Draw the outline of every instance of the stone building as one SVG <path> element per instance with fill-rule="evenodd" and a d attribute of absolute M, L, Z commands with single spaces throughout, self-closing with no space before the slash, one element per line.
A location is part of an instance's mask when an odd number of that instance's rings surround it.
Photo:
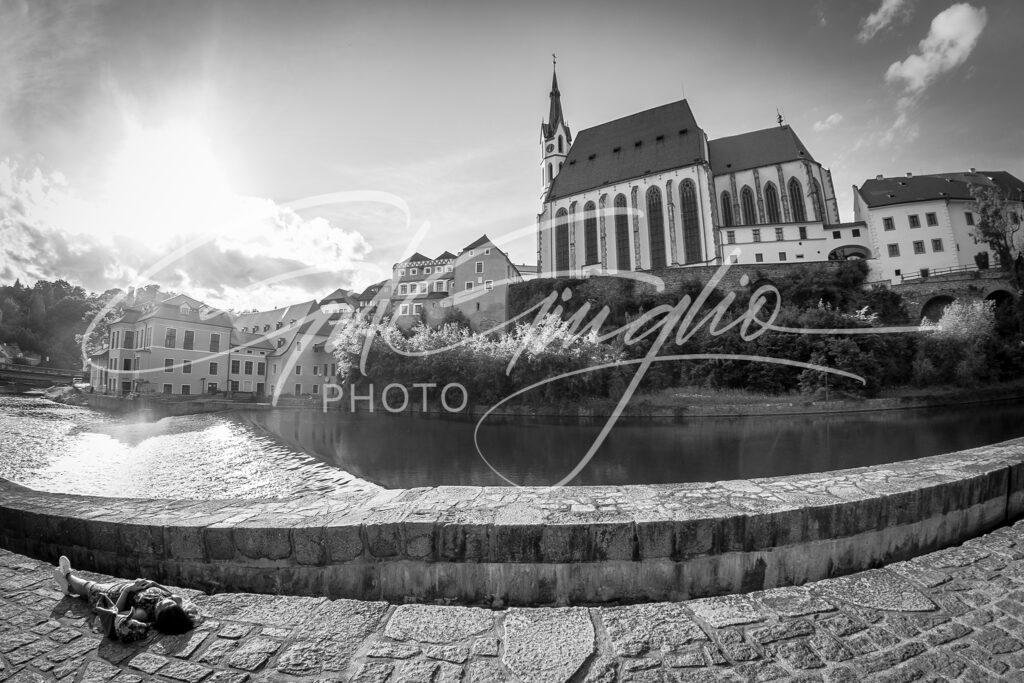
<path fill-rule="evenodd" d="M 1006 171 L 978 171 L 972 168 L 969 172 L 960 172 L 894 177 L 877 176 L 853 188 L 855 218 L 864 223 L 870 236 L 873 279 L 897 281 L 926 274 L 930 275 L 961 269 L 973 269 L 982 264 L 998 266 L 998 255 L 975 235 L 977 205 L 969 189 L 973 185 L 997 188 L 1007 201 L 1008 219 L 1019 226 L 1024 210 L 1024 183 Z M 1024 236 L 1018 233 L 1015 248 L 1020 250 Z"/>
<path fill-rule="evenodd" d="M 542 277 L 720 264 L 724 262 L 747 263 L 806 262 L 866 256 L 869 243 L 861 225 L 841 224 L 831 173 L 816 160 L 788 124 L 779 126 L 709 141 L 685 99 L 582 130 L 575 138 L 563 115 L 557 78 L 553 76 L 548 120 L 541 125 L 542 208 L 538 218 L 538 266 Z"/>

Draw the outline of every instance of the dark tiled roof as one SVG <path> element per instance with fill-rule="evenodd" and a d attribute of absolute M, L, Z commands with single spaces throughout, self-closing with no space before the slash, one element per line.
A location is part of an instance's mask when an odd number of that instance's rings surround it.
<path fill-rule="evenodd" d="M 456 258 L 456 255 L 451 253 L 450 251 L 445 251 L 434 260 L 440 261 L 454 259 Z"/>
<path fill-rule="evenodd" d="M 491 243 L 491 241 L 486 234 L 485 234 L 470 244 L 464 247 L 462 251 L 476 248 L 481 246 L 485 244 Z"/>
<path fill-rule="evenodd" d="M 772 165 L 789 161 L 805 159 L 809 161 L 815 161 L 790 126 L 784 125 L 709 141 L 709 153 L 712 173 L 716 175 Z"/>
<path fill-rule="evenodd" d="M 687 100 L 681 100 L 580 131 L 570 149 L 564 165 L 553 182 L 548 196 L 549 200 L 568 196 L 599 187 L 658 172 L 683 167 L 704 160 L 703 131 L 698 127 Z"/>
<path fill-rule="evenodd" d="M 560 98 L 560 93 L 557 82 L 557 75 L 553 70 L 552 84 L 552 88 L 549 95 L 550 103 L 548 121 L 542 124 L 542 133 L 545 139 L 551 139 L 554 135 L 559 123 L 563 123 L 565 125 L 568 138 L 571 143 L 571 133 L 564 121 Z"/>
<path fill-rule="evenodd" d="M 352 297 L 352 293 L 345 289 L 338 288 L 323 299 L 320 303 L 328 303 L 339 302 L 343 303 L 349 301 Z"/>
<path fill-rule="evenodd" d="M 360 301 L 368 301 L 373 300 L 376 295 L 380 291 L 381 287 L 390 282 L 390 280 L 383 280 L 383 281 L 370 285 L 359 294 L 356 298 Z"/>
<path fill-rule="evenodd" d="M 970 185 L 998 187 L 1006 194 L 1014 196 L 1024 192 L 1024 183 L 1008 172 L 1002 171 L 983 171 L 979 172 L 961 172 L 868 179 L 860 187 L 858 192 L 870 208 L 923 201 L 954 199 L 971 201 L 973 197 L 970 192 Z"/>
<path fill-rule="evenodd" d="M 273 351 L 276 347 L 269 340 L 263 339 L 261 334 L 244 333 L 233 328 L 230 333 L 230 345 L 232 349 L 243 347 L 248 348 L 269 350 Z"/>
<path fill-rule="evenodd" d="M 299 323 L 318 310 L 315 300 L 302 303 L 267 311 L 244 313 L 239 315 L 235 318 L 234 325 L 236 329 L 246 328 L 250 329 L 255 328 L 262 334 L 265 326 L 269 326 L 268 333 L 273 333 L 279 321 L 286 327 L 290 325 L 292 320 Z M 295 327 L 284 333 L 288 335 L 295 335 Z"/>
<path fill-rule="evenodd" d="M 135 309 L 125 309 L 121 317 L 111 323 L 111 324 L 124 323 L 134 323 L 138 321 L 142 315 L 142 311 Z"/>

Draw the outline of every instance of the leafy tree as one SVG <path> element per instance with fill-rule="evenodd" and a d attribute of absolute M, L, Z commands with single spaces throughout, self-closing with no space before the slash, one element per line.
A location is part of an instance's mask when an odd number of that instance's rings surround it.
<path fill-rule="evenodd" d="M 1016 235 L 1021 229 L 1020 216 L 1008 207 L 1001 188 L 971 184 L 969 189 L 976 202 L 977 217 L 973 231 L 976 238 L 985 243 L 997 254 L 1002 268 L 1011 271 L 1016 289 L 1021 289 L 1022 283 L 1018 281 L 1018 275 L 1012 267 Z"/>

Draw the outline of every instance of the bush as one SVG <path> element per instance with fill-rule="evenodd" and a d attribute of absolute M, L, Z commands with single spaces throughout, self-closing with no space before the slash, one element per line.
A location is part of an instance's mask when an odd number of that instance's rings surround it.
<path fill-rule="evenodd" d="M 971 386 L 997 377 L 993 359 L 1006 347 L 998 343 L 995 333 L 995 312 L 993 302 L 954 302 L 945 309 L 942 316 L 918 342 L 913 375 L 914 385 L 923 386 L 946 383 L 953 383 L 963 386 Z"/>

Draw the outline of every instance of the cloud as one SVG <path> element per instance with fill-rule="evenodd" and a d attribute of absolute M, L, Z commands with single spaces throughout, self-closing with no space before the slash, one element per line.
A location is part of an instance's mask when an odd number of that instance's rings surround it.
<path fill-rule="evenodd" d="M 816 132 L 822 132 L 834 128 L 843 121 L 843 116 L 838 113 L 833 113 L 823 120 L 819 120 L 813 124 L 813 130 Z"/>
<path fill-rule="evenodd" d="M 918 52 L 890 65 L 885 75 L 886 82 L 902 87 L 906 93 L 915 94 L 922 92 L 938 77 L 964 63 L 973 51 L 987 22 L 987 11 L 983 8 L 976 8 L 966 3 L 959 3 L 951 6 L 936 16 L 932 21 L 928 35 L 919 43 Z"/>
<path fill-rule="evenodd" d="M 880 31 L 888 27 L 897 21 L 906 21 L 910 17 L 912 1 L 908 0 L 882 0 L 881 5 L 873 12 L 863 19 L 857 40 L 862 43 L 867 43 Z"/>

